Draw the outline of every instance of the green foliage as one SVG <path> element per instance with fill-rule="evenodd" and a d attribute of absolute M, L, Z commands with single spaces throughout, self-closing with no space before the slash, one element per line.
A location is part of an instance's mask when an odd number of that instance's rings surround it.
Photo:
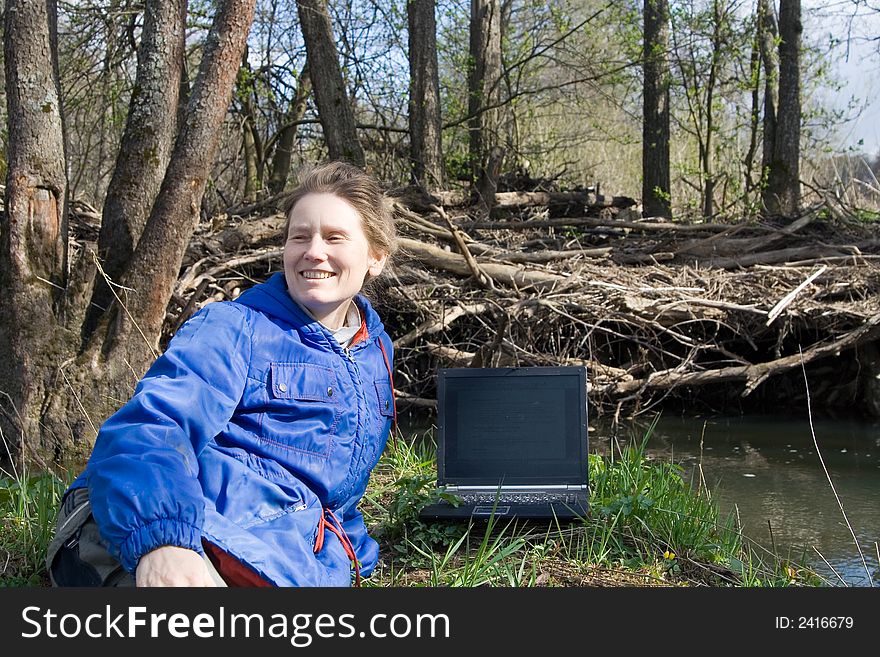
<path fill-rule="evenodd" d="M 429 586 L 468 587 L 503 584 L 510 586 L 533 584 L 535 580 L 534 567 L 529 568 L 523 550 L 529 543 L 526 535 L 505 535 L 512 525 L 508 525 L 495 533 L 495 518 L 490 517 L 482 533 L 482 538 L 474 549 L 470 548 L 471 531 L 464 533 L 441 554 L 431 551 L 423 544 L 410 543 L 411 547 L 429 563 L 430 573 Z"/>
<path fill-rule="evenodd" d="M 706 489 L 684 482 L 680 466 L 647 458 L 645 449 L 650 430 L 641 442 L 617 448 L 607 456 L 590 454 L 591 514 L 581 522 L 551 524 L 536 529 L 534 525 L 498 525 L 493 517 L 486 524 L 421 521 L 418 510 L 442 497 L 436 492 L 432 446 L 423 438 L 409 441 L 399 437 L 392 441 L 381 463 L 396 473 L 387 489 L 373 532 L 383 543 L 397 572 L 427 571 L 430 585 L 455 586 L 499 585 L 534 586 L 543 569 L 558 564 L 575 572 L 593 567 L 622 568 L 677 582 L 730 586 L 787 586 L 795 584 L 817 584 L 817 579 L 795 559 L 783 560 L 750 547 L 730 518 L 723 519 Z"/>
<path fill-rule="evenodd" d="M 469 159 L 466 150 L 460 149 L 445 154 L 444 162 L 445 162 L 447 180 L 452 181 L 470 180 L 472 176 Z"/>
<path fill-rule="evenodd" d="M 422 563 L 419 552 L 412 549 L 412 545 L 426 546 L 430 549 L 448 546 L 462 535 L 463 529 L 455 523 L 425 523 L 419 519 L 418 514 L 423 507 L 442 499 L 455 503 L 453 496 L 438 493 L 434 471 L 434 460 L 435 448 L 427 437 L 412 436 L 408 441 L 398 433 L 393 433 L 389 440 L 382 458 L 371 480 L 363 510 L 368 522 L 374 525 L 373 534 L 377 539 L 390 546 L 398 560 L 403 564 Z"/>
<path fill-rule="evenodd" d="M 447 493 L 438 493 L 434 475 L 418 474 L 411 476 L 402 476 L 393 483 L 394 490 L 387 508 L 387 517 L 380 523 L 375 532 L 376 537 L 390 544 L 400 563 L 411 565 L 424 565 L 423 557 L 427 552 L 450 547 L 466 535 L 465 529 L 459 523 L 437 522 L 424 522 L 419 517 L 419 511 L 426 506 L 442 499 L 456 505 L 459 499 Z"/>
<path fill-rule="evenodd" d="M 671 202 L 671 192 L 664 190 L 659 186 L 655 186 L 652 191 L 655 197 L 660 200 L 666 201 L 667 203 Z"/>
<path fill-rule="evenodd" d="M 45 562 L 46 550 L 54 532 L 54 524 L 61 495 L 65 488 L 65 484 L 51 474 L 32 477 L 0 477 L 0 563 L 4 564 L 0 574 L 0 586 L 38 586 L 45 580 Z"/>

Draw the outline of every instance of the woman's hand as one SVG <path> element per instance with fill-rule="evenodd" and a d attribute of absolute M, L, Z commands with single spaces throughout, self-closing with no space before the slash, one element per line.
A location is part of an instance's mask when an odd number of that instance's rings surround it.
<path fill-rule="evenodd" d="M 162 546 L 142 556 L 138 564 L 135 575 L 137 587 L 212 587 L 217 586 L 209 572 L 203 557 L 193 550 L 174 546 Z"/>

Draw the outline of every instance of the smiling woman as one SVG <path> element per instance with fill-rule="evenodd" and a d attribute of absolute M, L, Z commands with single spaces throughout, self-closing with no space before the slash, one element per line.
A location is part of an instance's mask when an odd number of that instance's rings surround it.
<path fill-rule="evenodd" d="M 332 162 L 307 171 L 288 202 L 283 271 L 242 294 L 236 301 L 209 304 L 185 324 L 140 382 L 133 398 L 103 425 L 87 467 L 66 493 L 47 563 L 55 585 L 222 586 L 347 586 L 372 572 L 378 558 L 378 545 L 367 533 L 359 505 L 394 418 L 390 338 L 368 300 L 360 294 L 365 282 L 381 273 L 395 249 L 394 222 L 378 183 L 357 168 Z"/>
<path fill-rule="evenodd" d="M 289 294 L 316 319 L 332 330 L 340 329 L 345 324 L 349 309 L 357 309 L 351 305 L 352 298 L 360 291 L 365 281 L 380 274 L 388 258 L 388 253 L 376 253 L 365 235 L 360 215 L 350 203 L 332 193 L 310 193 L 298 200 L 289 212 L 288 231 L 283 258 L 285 275 Z"/>

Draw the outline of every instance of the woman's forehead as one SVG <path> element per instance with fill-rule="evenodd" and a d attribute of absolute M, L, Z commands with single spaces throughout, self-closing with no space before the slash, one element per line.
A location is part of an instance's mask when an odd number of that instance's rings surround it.
<path fill-rule="evenodd" d="M 349 230 L 354 230 L 362 228 L 362 220 L 358 211 L 344 199 L 329 193 L 309 194 L 303 197 L 292 209 L 290 215 L 290 226 L 310 227 L 323 229 L 334 228 Z"/>

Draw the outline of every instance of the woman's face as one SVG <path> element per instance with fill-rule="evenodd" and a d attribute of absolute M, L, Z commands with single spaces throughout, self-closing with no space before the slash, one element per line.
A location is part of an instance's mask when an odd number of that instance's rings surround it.
<path fill-rule="evenodd" d="M 288 234 L 283 253 L 283 262 L 288 291 L 292 298 L 306 308 L 321 322 L 331 328 L 340 328 L 344 323 L 350 301 L 361 289 L 368 274 L 372 277 L 380 274 L 388 256 L 375 257 L 372 253 L 359 214 L 348 202 L 331 193 L 313 193 L 302 197 L 291 210 Z"/>

